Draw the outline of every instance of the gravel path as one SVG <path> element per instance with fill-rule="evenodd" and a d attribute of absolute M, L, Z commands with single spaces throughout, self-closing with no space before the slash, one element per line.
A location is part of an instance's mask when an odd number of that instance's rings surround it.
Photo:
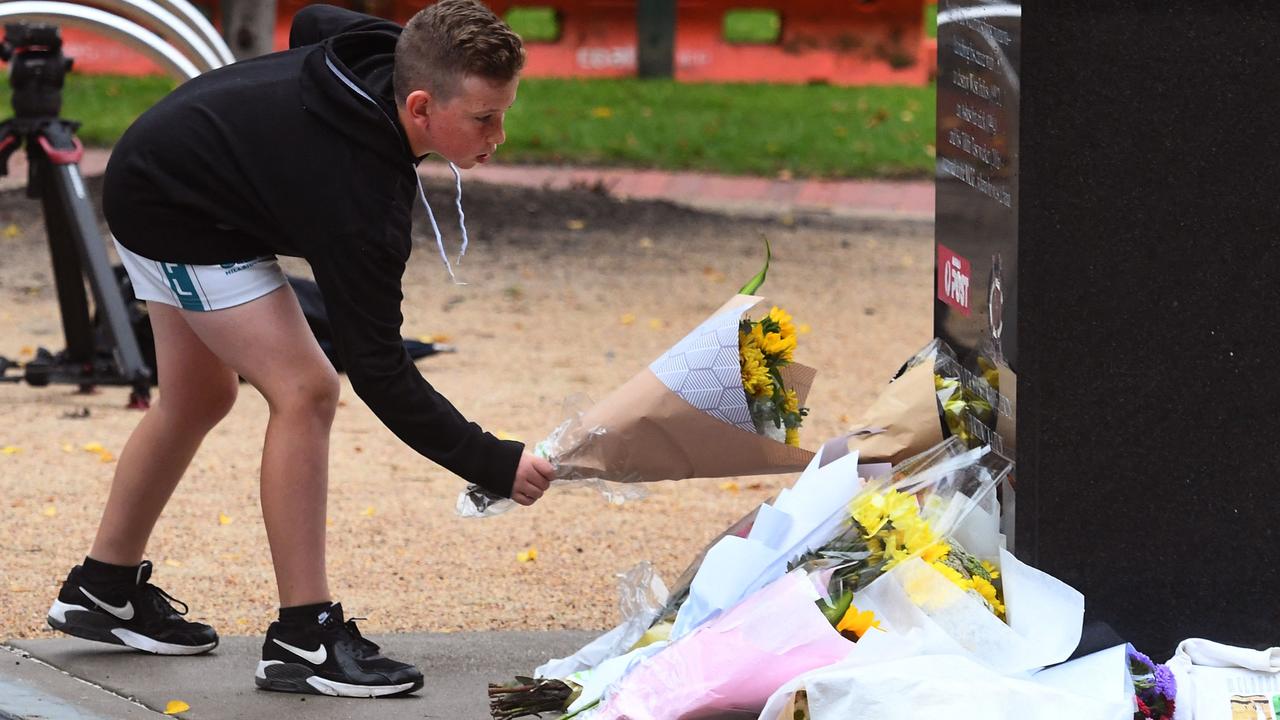
<path fill-rule="evenodd" d="M 473 246 L 461 268 L 467 287 L 449 286 L 432 246 L 421 244 L 405 277 L 405 336 L 446 336 L 459 352 L 422 359 L 418 366 L 465 414 L 493 431 L 535 442 L 560 422 L 562 399 L 578 392 L 600 397 L 632 375 L 711 312 L 759 269 L 761 232 L 773 242 L 774 262 L 764 292 L 812 330 L 802 337 L 796 359 L 819 369 L 803 443 L 810 448 L 842 429 L 902 362 L 930 337 L 932 236 L 930 227 L 800 218 L 746 221 L 690 211 L 659 203 L 619 202 L 588 188 L 560 192 L 468 185 L 466 204 Z M 617 621 L 616 574 L 648 559 L 669 582 L 721 528 L 795 480 L 792 476 L 656 483 L 646 499 L 612 507 L 589 489 L 553 491 L 534 507 L 489 520 L 459 520 L 451 509 L 462 482 L 401 445 L 358 400 L 344 379 L 343 402 L 334 427 L 331 450 L 329 564 L 332 587 L 351 615 L 367 616 L 367 632 L 509 629 L 607 628 Z M 140 416 L 124 408 L 126 390 L 108 387 L 86 397 L 69 388 L 0 384 L 0 448 L 17 448 L 0 456 L 0 587 L 7 612 L 0 614 L 0 638 L 47 636 L 44 614 L 63 576 L 89 548 L 115 466 L 105 455 L 82 449 L 91 442 L 117 454 Z M 257 471 L 268 408 L 258 393 L 245 385 L 234 411 L 207 439 L 157 529 L 149 549 L 157 584 L 191 605 L 192 615 L 231 635 L 260 634 L 274 615 L 277 599 L 258 502 Z M 64 345 L 38 203 L 12 191 L 0 199 L 0 354 L 20 358 L 39 345 L 58 351 Z M 432 187 L 437 209 L 451 206 L 449 188 Z M 517 552 L 536 547 L 537 561 L 518 563 Z M 305 266 L 290 260 L 288 270 L 305 275 Z M 456 243 L 451 217 L 441 226 Z"/>

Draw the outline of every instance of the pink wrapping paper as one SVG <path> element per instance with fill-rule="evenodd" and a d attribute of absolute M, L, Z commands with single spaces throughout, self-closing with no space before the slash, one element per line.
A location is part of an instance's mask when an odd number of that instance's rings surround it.
<path fill-rule="evenodd" d="M 797 675 L 843 660 L 856 645 L 838 634 L 815 605 L 818 596 L 808 576 L 799 570 L 783 576 L 722 615 L 653 656 L 624 677 L 590 717 L 594 720 L 669 720 L 720 717 L 737 713 L 745 717 L 756 717 L 771 694 Z"/>

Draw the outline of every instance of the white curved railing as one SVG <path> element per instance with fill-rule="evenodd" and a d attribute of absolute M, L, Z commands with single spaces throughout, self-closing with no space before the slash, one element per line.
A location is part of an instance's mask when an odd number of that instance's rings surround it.
<path fill-rule="evenodd" d="M 169 73 L 183 80 L 192 79 L 203 72 L 194 63 L 159 35 L 134 22 L 108 12 L 71 3 L 40 0 L 17 0 L 0 3 L 0 22 L 13 22 L 17 21 L 40 22 L 76 27 L 94 32 L 104 33 L 147 55 Z"/>
<path fill-rule="evenodd" d="M 154 32 L 180 51 L 203 72 L 227 64 L 208 43 L 201 33 L 153 0 L 94 0 L 97 8 L 132 21 Z M 0 8 L 6 3 L 0 2 Z"/>
<path fill-rule="evenodd" d="M 159 5 L 185 21 L 191 27 L 201 35 L 222 61 L 221 65 L 231 64 L 236 61 L 234 54 L 224 39 L 206 17 L 194 6 L 187 0 L 153 0 Z"/>

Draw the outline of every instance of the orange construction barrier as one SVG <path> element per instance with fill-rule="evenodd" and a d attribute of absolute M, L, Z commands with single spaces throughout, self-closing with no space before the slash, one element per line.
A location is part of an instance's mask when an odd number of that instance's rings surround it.
<path fill-rule="evenodd" d="M 674 73 L 678 81 L 821 83 L 840 85 L 925 84 L 936 74 L 936 41 L 924 37 L 924 7 L 933 0 L 677 0 L 676 13 Z M 528 42 L 527 77 L 631 77 L 637 72 L 637 0 L 485 0 L 501 16 L 519 7 L 554 11 L 560 33 L 550 42 Z M 72 29 L 63 30 L 68 54 L 77 60 L 76 71 L 136 75 L 160 72 L 148 58 L 105 37 Z M 731 42 L 725 38 L 725 18 L 729 13 L 744 10 L 776 11 L 779 29 L 776 41 L 761 43 Z M 432 0 L 328 0 L 340 5 L 405 22 Z M 273 39 L 275 49 L 286 49 L 291 19 L 310 0 L 277 0 L 278 19 Z M 216 24 L 220 19 L 219 0 L 199 2 Z"/>
<path fill-rule="evenodd" d="M 926 84 L 930 79 L 934 63 L 925 46 L 924 7 L 922 0 L 680 0 L 677 4 L 675 78 L 684 81 L 761 81 L 798 83 L 819 82 L 842 85 Z M 777 10 L 781 24 L 777 43 L 761 44 L 731 43 L 723 37 L 726 12 L 748 9 Z"/>

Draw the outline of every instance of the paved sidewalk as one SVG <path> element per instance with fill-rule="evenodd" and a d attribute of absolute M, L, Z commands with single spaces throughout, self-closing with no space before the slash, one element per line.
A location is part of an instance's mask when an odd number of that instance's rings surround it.
<path fill-rule="evenodd" d="M 815 213 L 846 217 L 915 220 L 931 220 L 934 212 L 934 182 L 859 180 L 835 181 L 796 180 L 724 176 L 690 172 L 496 164 L 474 168 L 463 173 L 464 184 L 474 182 L 546 189 L 603 188 L 616 198 L 662 200 L 697 208 L 737 214 L 776 215 L 791 213 Z M 25 149 L 12 155 L 8 176 L 0 179 L 0 191 L 25 186 L 27 174 Z M 100 148 L 88 148 L 80 164 L 83 176 L 100 175 L 105 169 L 110 150 Z M 451 170 L 441 162 L 427 161 L 420 168 L 424 177 L 452 180 Z"/>
<path fill-rule="evenodd" d="M 384 718 L 437 718 L 443 720 L 488 720 L 487 683 L 511 680 L 515 674 L 525 674 L 552 657 L 566 657 L 598 634 L 591 631 L 404 634 L 371 638 L 394 657 L 416 664 L 427 678 L 424 688 L 413 696 L 389 699 L 350 699 L 266 692 L 257 689 L 252 681 L 261 647 L 261 637 L 226 637 L 212 654 L 193 657 L 159 657 L 73 638 L 11 641 L 0 648 L 0 720 L 159 720 L 170 700 L 181 700 L 191 707 L 177 716 L 194 720 L 215 720 L 305 717 L 311 720 L 372 720 Z"/>

